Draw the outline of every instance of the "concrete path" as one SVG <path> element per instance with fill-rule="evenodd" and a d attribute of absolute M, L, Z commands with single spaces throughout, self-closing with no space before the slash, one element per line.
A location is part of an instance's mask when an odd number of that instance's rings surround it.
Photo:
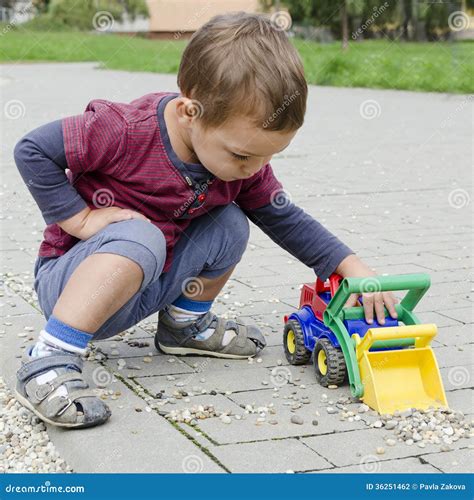
<path fill-rule="evenodd" d="M 459 439 L 450 446 L 453 451 L 441 452 L 439 446 L 421 448 L 400 443 L 376 455 L 389 431 L 370 427 L 377 417 L 368 411 L 359 421 L 340 420 L 338 415 L 327 414 L 324 392 L 333 403 L 350 395 L 347 386 L 328 391 L 316 384 L 312 367 L 288 367 L 282 348 L 282 317 L 298 306 L 300 284 L 314 280 L 313 273 L 278 247 L 254 226 L 248 251 L 219 300 L 215 310 L 241 315 L 264 326 L 269 346 L 254 362 L 189 358 L 181 359 L 157 353 L 152 344 L 156 314 L 122 336 L 96 344 L 87 368 L 88 375 L 103 386 L 102 392 L 113 410 L 113 418 L 106 426 L 77 432 L 65 432 L 49 426 L 49 436 L 64 459 L 75 472 L 319 472 L 468 472 L 472 463 L 472 448 L 468 439 Z M 422 321 L 436 323 L 440 329 L 434 347 L 451 407 L 472 418 L 472 320 L 473 301 L 472 240 L 471 100 L 466 96 L 385 91 L 311 87 L 306 123 L 289 149 L 271 162 L 293 200 L 348 243 L 360 256 L 381 273 L 428 272 L 434 283 L 417 310 Z M 4 282 L 0 299 L 2 318 L 0 328 L 0 374 L 12 388 L 21 347 L 36 334 L 23 330 L 26 326 L 38 331 L 45 323 L 31 290 L 33 266 L 44 227 L 40 213 L 17 172 L 11 152 L 19 137 L 43 123 L 81 112 L 92 98 L 128 101 L 150 92 L 176 90 L 175 76 L 99 70 L 94 63 L 76 64 L 23 64 L 3 66 L 0 81 L 2 97 L 1 186 L 1 271 Z M 197 426 L 171 422 L 162 415 L 198 405 L 214 405 L 216 410 L 233 414 L 229 425 L 217 417 L 202 419 Z M 293 413 L 303 417 L 302 426 L 289 422 Z M 289 375 L 290 382 L 282 386 L 278 371 Z"/>

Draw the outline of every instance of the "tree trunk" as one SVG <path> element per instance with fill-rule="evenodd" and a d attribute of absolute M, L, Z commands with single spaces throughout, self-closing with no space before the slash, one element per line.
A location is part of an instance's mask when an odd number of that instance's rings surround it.
<path fill-rule="evenodd" d="M 347 4 L 347 0 L 342 0 L 341 18 L 342 26 L 342 49 L 343 51 L 347 50 L 348 46 L 348 21 Z"/>
<path fill-rule="evenodd" d="M 403 17 L 402 34 L 404 40 L 407 41 L 409 40 L 409 26 L 411 21 L 413 10 L 411 5 L 412 1 L 410 0 L 404 0 L 403 3 Z"/>

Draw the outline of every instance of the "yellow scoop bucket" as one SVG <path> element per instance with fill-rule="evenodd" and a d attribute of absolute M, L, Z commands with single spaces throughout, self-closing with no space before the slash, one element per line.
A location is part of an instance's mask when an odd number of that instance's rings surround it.
<path fill-rule="evenodd" d="M 413 310 L 430 286 L 430 277 L 425 274 L 412 274 L 408 275 L 376 276 L 365 278 L 344 278 L 324 311 L 324 323 L 335 335 L 343 353 L 352 395 L 360 398 L 370 407 L 383 414 L 390 414 L 410 408 L 425 409 L 432 407 L 448 406 L 436 358 L 430 344 L 437 331 L 435 324 L 421 324 Z M 359 294 L 388 291 L 401 291 L 408 290 L 400 303 L 395 305 L 398 326 L 373 326 L 365 329 L 364 312 L 363 307 L 344 307 L 351 294 Z M 385 311 L 386 319 L 389 311 Z"/>
<path fill-rule="evenodd" d="M 363 402 L 382 414 L 391 414 L 397 410 L 402 411 L 410 408 L 425 409 L 432 407 L 448 406 L 436 359 L 430 344 L 431 340 L 436 336 L 437 328 L 434 324 L 415 325 L 369 329 L 362 339 L 356 334 L 352 336 L 356 344 L 356 355 L 359 366 L 361 380 L 364 386 Z M 409 348 L 375 351 L 369 351 L 375 341 L 415 339 L 414 346 Z"/>

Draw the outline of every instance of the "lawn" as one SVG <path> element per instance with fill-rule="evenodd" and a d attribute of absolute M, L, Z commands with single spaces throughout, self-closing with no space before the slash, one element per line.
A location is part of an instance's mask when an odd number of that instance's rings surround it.
<path fill-rule="evenodd" d="M 351 43 L 347 52 L 342 52 L 339 43 L 321 44 L 294 39 L 294 43 L 303 58 L 308 81 L 312 84 L 345 87 L 363 87 L 458 93 L 472 93 L 474 89 L 473 61 L 474 45 L 470 42 L 402 43 L 382 40 Z M 104 68 L 165 73 L 177 73 L 180 56 L 186 44 L 185 40 L 158 41 L 136 37 L 76 32 L 49 32 L 25 31 L 20 28 L 3 34 L 0 49 L 0 62 L 27 61 L 99 61 Z"/>

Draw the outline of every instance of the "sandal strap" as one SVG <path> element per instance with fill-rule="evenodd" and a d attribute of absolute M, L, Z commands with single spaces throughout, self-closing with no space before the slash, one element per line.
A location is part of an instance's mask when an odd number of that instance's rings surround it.
<path fill-rule="evenodd" d="M 210 327 L 217 319 L 216 315 L 209 311 L 205 314 L 189 325 L 185 327 L 179 329 L 181 337 L 181 342 L 184 343 L 191 338 L 201 333 Z M 169 314 L 166 310 L 163 314 L 167 315 L 167 318 L 173 322 L 175 321 Z"/>
<path fill-rule="evenodd" d="M 82 373 L 83 361 L 79 356 L 69 355 L 57 355 L 51 355 L 34 358 L 21 366 L 17 373 L 18 378 L 20 382 L 24 382 L 29 379 L 44 372 L 60 367 L 70 368 Z"/>
<path fill-rule="evenodd" d="M 84 386 L 87 387 L 87 383 L 83 379 L 81 373 L 70 371 L 57 376 L 53 379 L 42 384 L 38 384 L 37 379 L 35 378 L 29 380 L 25 385 L 25 390 L 27 393 L 29 398 L 34 404 L 38 404 L 45 399 L 59 387 L 68 382 L 75 381 L 79 381 L 83 382 Z"/>
<path fill-rule="evenodd" d="M 49 418 L 54 418 L 60 416 L 66 412 L 68 408 L 72 406 L 75 401 L 83 397 L 97 397 L 95 393 L 90 389 L 81 389 L 70 392 L 67 396 L 60 396 L 56 397 L 49 401 L 50 400 L 45 401 L 41 404 L 43 413 Z"/>

